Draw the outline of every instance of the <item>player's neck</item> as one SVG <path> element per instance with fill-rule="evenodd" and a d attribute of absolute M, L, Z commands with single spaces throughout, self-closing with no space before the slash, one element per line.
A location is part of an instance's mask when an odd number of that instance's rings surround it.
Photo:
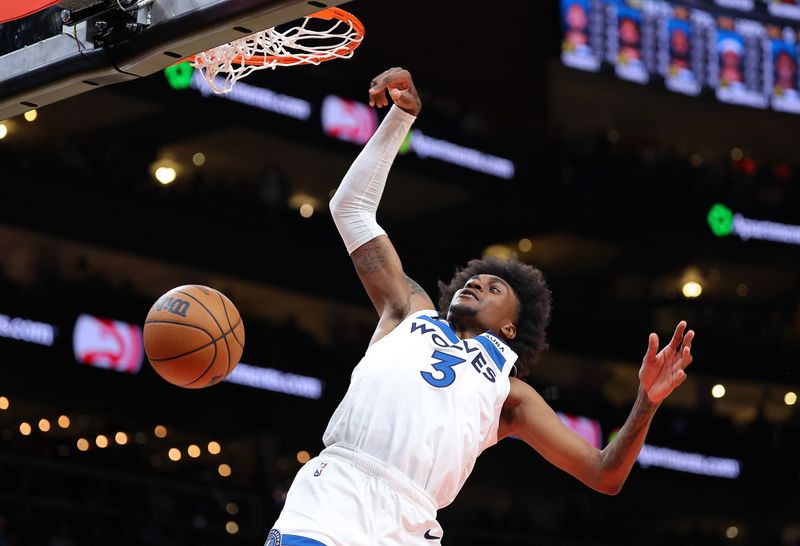
<path fill-rule="evenodd" d="M 485 333 L 487 329 L 466 317 L 459 317 L 459 320 L 455 321 L 451 321 L 451 325 L 457 336 L 461 339 L 468 339 L 476 337 L 481 334 Z"/>

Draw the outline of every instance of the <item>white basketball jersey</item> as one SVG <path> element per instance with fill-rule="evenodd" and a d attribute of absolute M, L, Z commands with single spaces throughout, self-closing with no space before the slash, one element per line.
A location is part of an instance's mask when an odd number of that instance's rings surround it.
<path fill-rule="evenodd" d="M 452 502 L 472 470 L 478 455 L 485 449 L 496 443 L 500 414 L 510 389 L 509 374 L 518 357 L 504 341 L 488 333 L 469 339 L 459 339 L 447 322 L 439 318 L 434 310 L 416 312 L 403 320 L 393 331 L 371 346 L 353 372 L 347 393 L 333 415 L 323 437 L 326 447 L 338 442 L 347 443 L 399 469 L 434 497 L 440 509 Z"/>

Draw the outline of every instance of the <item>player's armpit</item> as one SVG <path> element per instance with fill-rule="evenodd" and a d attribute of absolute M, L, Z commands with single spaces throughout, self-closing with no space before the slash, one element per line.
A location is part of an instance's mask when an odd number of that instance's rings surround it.
<path fill-rule="evenodd" d="M 400 259 L 388 236 L 381 235 L 358 247 L 351 255 L 356 270 L 365 289 L 381 319 L 372 341 L 373 343 L 388 333 L 408 315 L 420 310 L 434 308 L 430 298 L 421 287 L 404 273 Z"/>
<path fill-rule="evenodd" d="M 563 424 L 556 413 L 531 386 L 515 378 L 511 378 L 511 390 L 502 411 L 498 433 L 498 439 L 513 435 L 524 441 L 552 464 L 568 473 L 591 488 L 606 494 L 615 494 L 619 490 L 605 484 L 601 451 L 590 445 L 582 438 Z"/>

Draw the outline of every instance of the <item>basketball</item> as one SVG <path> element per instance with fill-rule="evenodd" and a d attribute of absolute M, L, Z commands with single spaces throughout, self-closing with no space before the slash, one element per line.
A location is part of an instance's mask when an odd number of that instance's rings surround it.
<path fill-rule="evenodd" d="M 146 354 L 154 370 L 166 381 L 182 388 L 203 388 L 216 384 L 230 374 L 242 356 L 245 334 L 241 317 L 237 309 L 227 297 L 215 289 L 199 285 L 186 285 L 172 289 L 158 299 L 149 311 L 144 326 L 144 345 Z"/>

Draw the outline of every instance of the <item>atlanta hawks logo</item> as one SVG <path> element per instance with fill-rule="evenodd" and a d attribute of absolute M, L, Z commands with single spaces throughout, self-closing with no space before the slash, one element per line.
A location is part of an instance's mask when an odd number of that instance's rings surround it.
<path fill-rule="evenodd" d="M 281 533 L 276 529 L 272 529 L 269 534 L 264 546 L 281 546 L 282 542 L 281 537 Z"/>

